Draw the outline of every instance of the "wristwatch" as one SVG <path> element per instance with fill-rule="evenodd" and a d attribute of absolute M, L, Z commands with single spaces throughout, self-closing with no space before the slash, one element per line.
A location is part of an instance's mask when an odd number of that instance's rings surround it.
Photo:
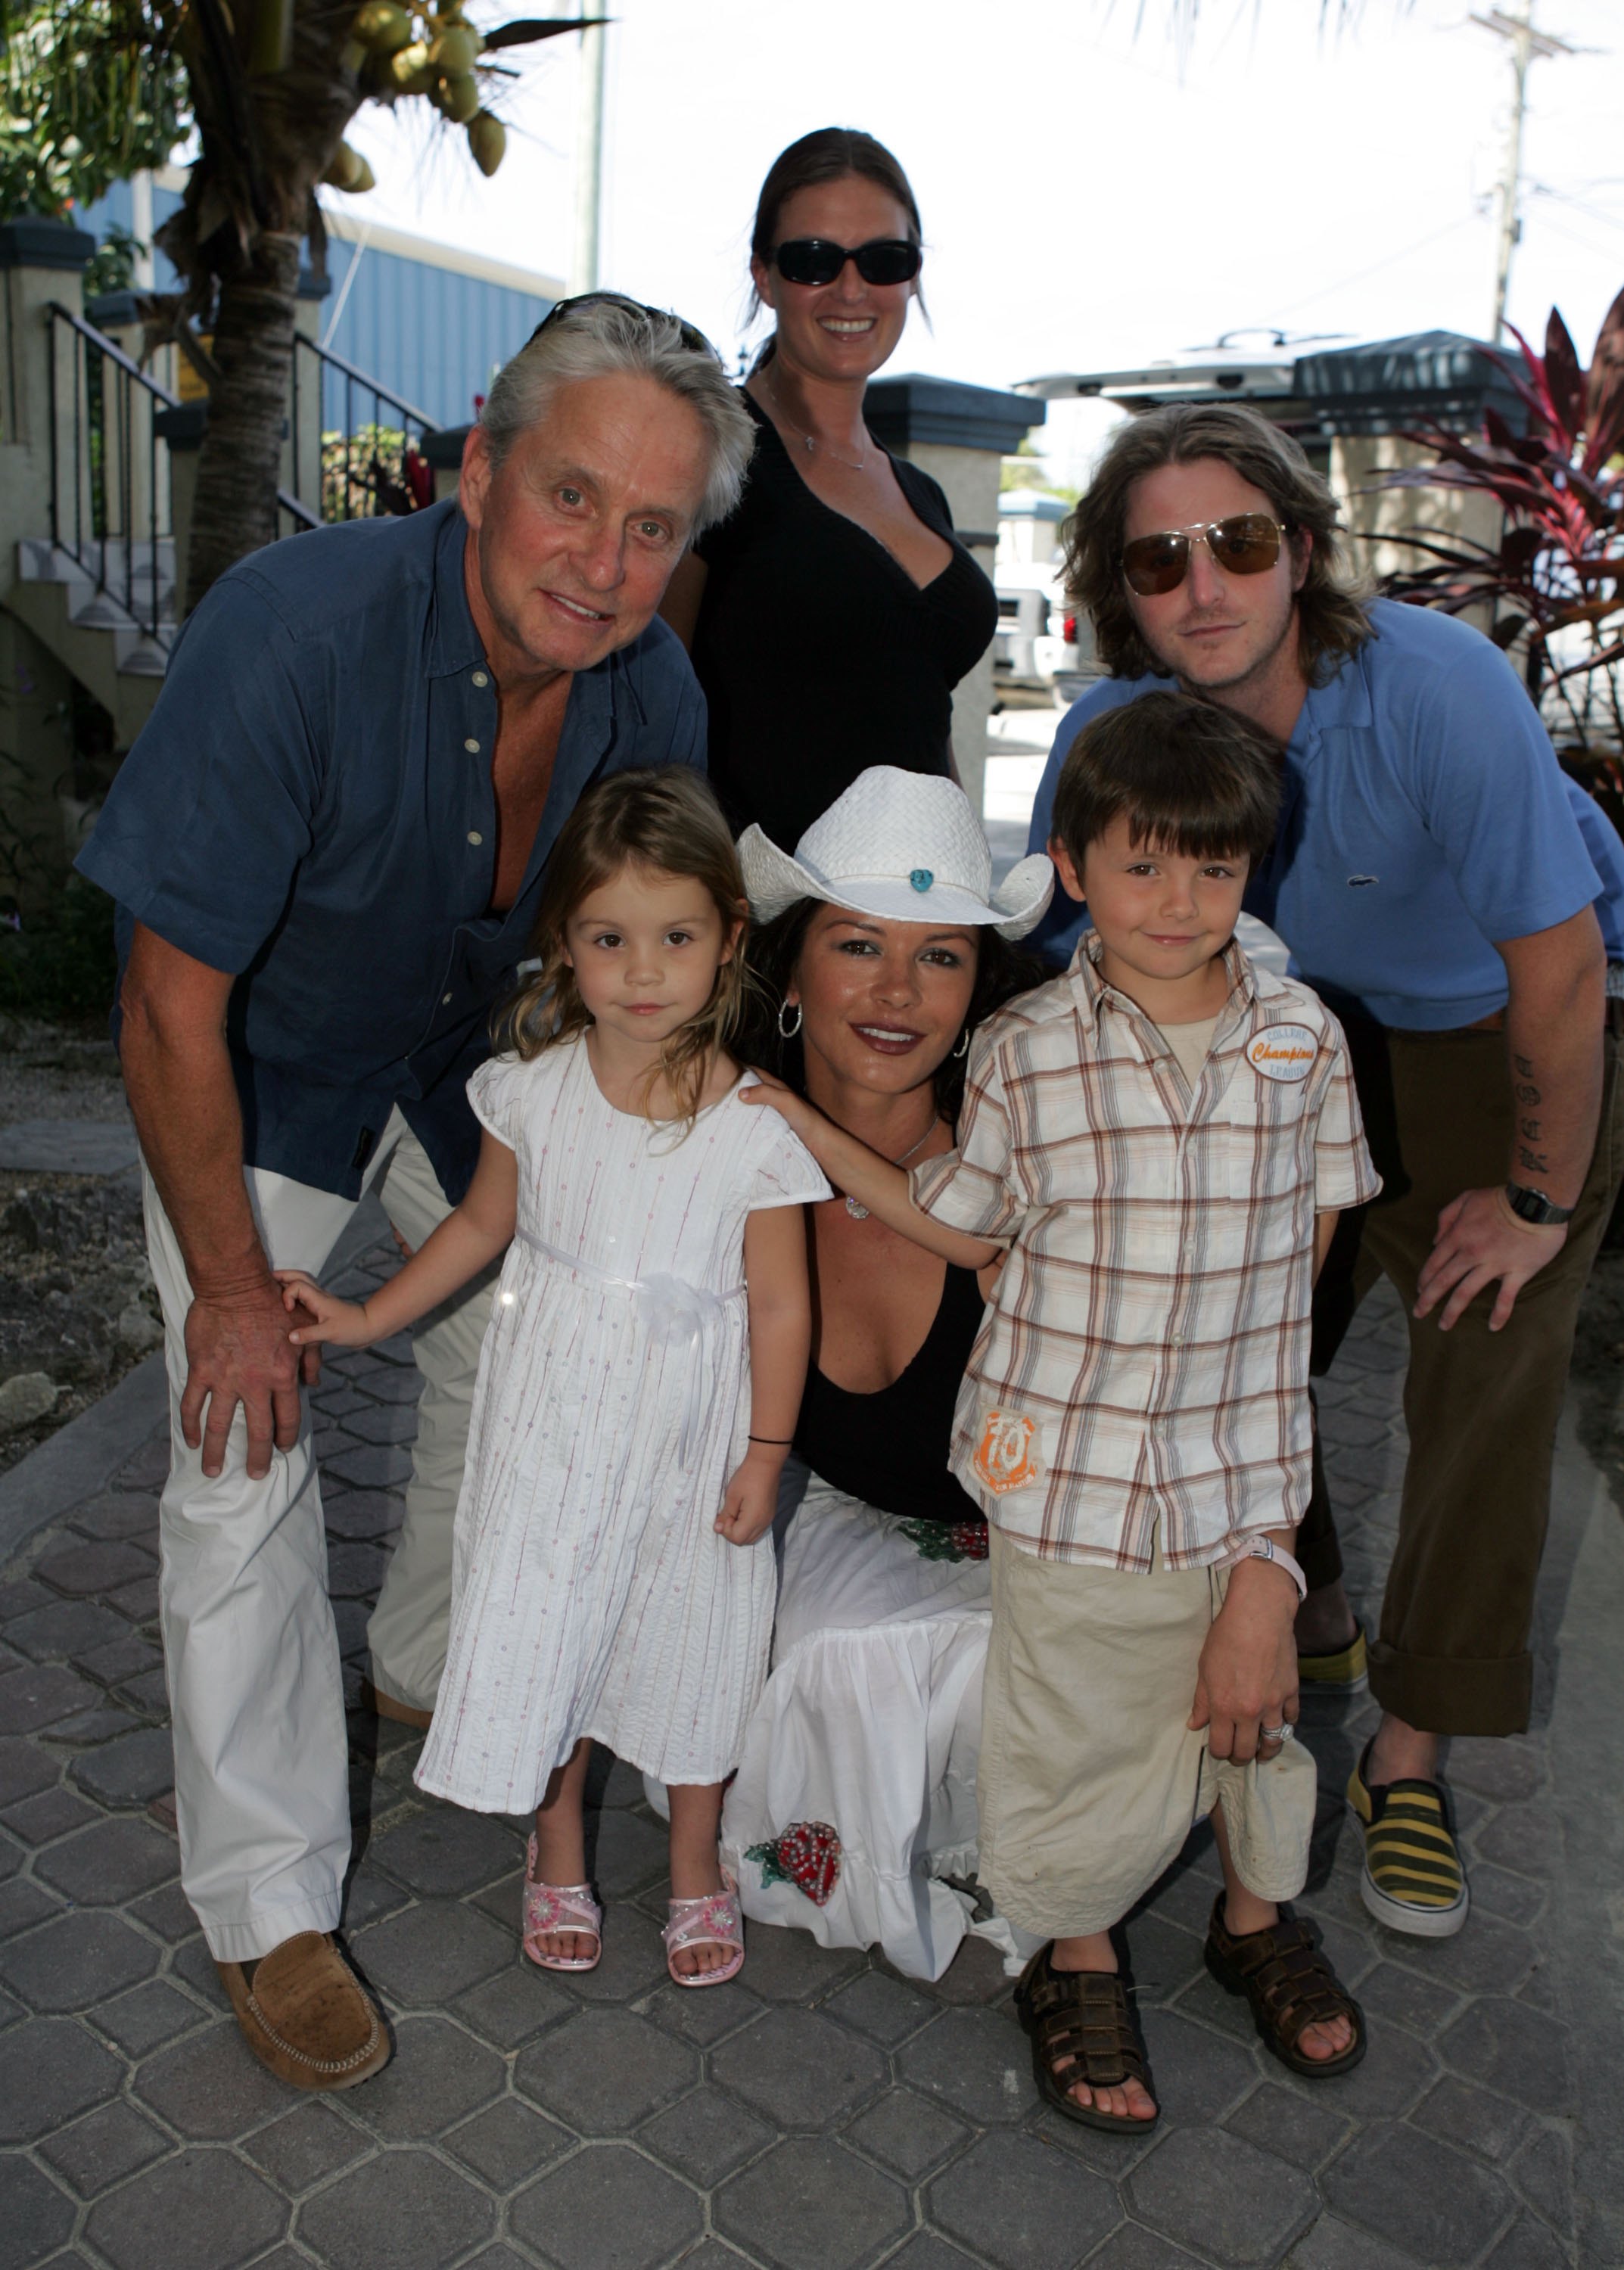
<path fill-rule="evenodd" d="M 1266 1535 L 1255 1535 L 1249 1539 L 1235 1556 L 1236 1561 L 1250 1558 L 1260 1558 L 1272 1562 L 1287 1574 L 1296 1587 L 1300 1600 L 1306 1599 L 1307 1584 L 1305 1574 L 1295 1558 Z"/>
<path fill-rule="evenodd" d="M 1574 1206 L 1561 1206 L 1554 1202 L 1543 1191 L 1509 1182 L 1505 1186 L 1506 1199 L 1512 1211 L 1521 1220 L 1534 1226 L 1560 1226 L 1569 1221 L 1577 1209 Z"/>

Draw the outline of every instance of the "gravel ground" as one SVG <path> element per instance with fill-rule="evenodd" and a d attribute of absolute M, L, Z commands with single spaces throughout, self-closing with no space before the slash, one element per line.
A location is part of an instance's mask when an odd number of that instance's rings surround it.
<path fill-rule="evenodd" d="M 0 1472 L 4 1472 L 109 1390 L 159 1341 L 157 1303 L 145 1260 L 138 1178 L 133 1172 L 112 1176 L 0 1172 L 0 1385 L 18 1376 L 43 1373 L 58 1387 L 56 1402 L 47 1415 L 0 1434 Z M 33 1119 L 78 1119 L 102 1124 L 127 1123 L 129 1116 L 114 1050 L 101 1034 L 0 1019 L 0 1126 Z"/>

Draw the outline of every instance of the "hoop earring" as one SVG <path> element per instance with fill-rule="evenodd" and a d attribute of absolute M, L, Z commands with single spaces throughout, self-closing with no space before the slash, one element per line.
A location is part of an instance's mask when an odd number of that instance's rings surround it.
<path fill-rule="evenodd" d="M 967 1056 L 970 1040 L 970 1028 L 967 1026 L 962 1032 L 959 1041 L 952 1052 L 953 1059 L 960 1059 Z"/>
<path fill-rule="evenodd" d="M 781 1002 L 777 1014 L 777 1027 L 781 1038 L 787 1042 L 797 1036 L 800 1032 L 803 1021 L 803 1012 L 800 1003 L 791 1005 L 786 1000 Z M 792 1011 L 794 1023 L 786 1023 L 786 1013 Z"/>

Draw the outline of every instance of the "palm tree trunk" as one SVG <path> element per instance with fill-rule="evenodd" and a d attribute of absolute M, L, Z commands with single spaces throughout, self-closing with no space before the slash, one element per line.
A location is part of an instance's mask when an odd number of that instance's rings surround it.
<path fill-rule="evenodd" d="M 276 495 L 290 394 L 300 245 L 299 235 L 266 230 L 256 237 L 249 263 L 221 286 L 211 350 L 220 376 L 211 395 L 207 428 L 200 456 L 186 575 L 188 612 L 223 571 L 248 553 L 275 540 L 278 531 Z"/>

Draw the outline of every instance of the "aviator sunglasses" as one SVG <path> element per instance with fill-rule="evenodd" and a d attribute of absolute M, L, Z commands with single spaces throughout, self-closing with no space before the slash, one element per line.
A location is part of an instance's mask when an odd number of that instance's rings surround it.
<path fill-rule="evenodd" d="M 614 305 L 649 319 L 675 322 L 684 345 L 693 351 L 702 351 L 720 362 L 717 350 L 701 330 L 671 311 L 654 308 L 613 291 L 594 291 L 559 300 L 530 334 L 527 346 L 551 327 L 567 319 L 575 310 L 596 304 Z"/>
<path fill-rule="evenodd" d="M 912 281 L 922 267 L 922 249 L 917 244 L 903 240 L 875 239 L 852 249 L 819 237 L 785 241 L 775 249 L 768 258 L 784 279 L 797 286 L 826 286 L 835 281 L 849 261 L 856 263 L 860 278 L 871 286 L 888 286 Z"/>
<path fill-rule="evenodd" d="M 1229 575 L 1251 575 L 1267 572 L 1278 560 L 1285 530 L 1268 514 L 1254 512 L 1230 516 L 1217 523 L 1149 534 L 1124 544 L 1122 555 L 1123 572 L 1129 587 L 1138 596 L 1160 596 L 1171 592 L 1183 582 L 1189 570 L 1193 545 L 1204 542 L 1214 564 Z"/>

